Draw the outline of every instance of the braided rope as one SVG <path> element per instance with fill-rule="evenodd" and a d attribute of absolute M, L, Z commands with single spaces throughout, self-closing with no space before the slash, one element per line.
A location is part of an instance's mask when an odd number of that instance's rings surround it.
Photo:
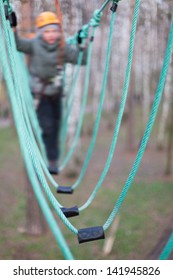
<path fill-rule="evenodd" d="M 165 246 L 165 247 L 160 255 L 159 260 L 167 260 L 172 252 L 173 252 L 173 233 L 172 233 L 166 245 Z"/>
<path fill-rule="evenodd" d="M 81 211 L 87 208 L 91 203 L 94 199 L 104 180 L 107 174 L 110 167 L 111 163 L 114 153 L 116 145 L 122 119 L 125 106 L 126 102 L 129 85 L 132 65 L 134 47 L 135 37 L 137 24 L 138 16 L 139 12 L 140 2 L 141 1 L 137 0 L 135 6 L 134 10 L 134 14 L 132 24 L 132 28 L 131 32 L 129 50 L 128 57 L 128 61 L 126 71 L 126 76 L 124 86 L 120 108 L 117 119 L 114 131 L 114 133 L 109 153 L 104 169 L 101 175 L 99 180 L 96 185 L 91 195 L 84 205 L 78 209 Z"/>
<path fill-rule="evenodd" d="M 15 67 L 15 57 L 14 50 L 12 50 L 11 43 L 14 44 L 14 37 L 8 37 L 9 35 L 8 31 L 10 30 L 10 26 L 7 27 L 4 12 L 4 8 L 1 1 L 0 4 L 0 11 L 2 19 L 2 24 L 4 32 L 6 45 L 4 47 L 4 43 L 0 44 L 0 51 L 1 55 L 0 57 L 2 64 L 3 68 L 4 76 L 7 81 L 8 92 L 10 96 L 10 100 L 12 104 L 12 108 L 13 112 L 20 143 L 23 154 L 28 172 L 28 173 L 33 176 L 29 176 L 36 196 L 42 210 L 55 237 L 56 240 L 64 255 L 66 259 L 74 259 L 65 241 L 55 220 L 42 193 L 38 183 L 38 180 L 31 162 L 30 157 L 33 155 L 31 146 L 29 142 L 29 138 L 22 113 L 21 107 L 17 105 L 19 105 L 18 92 L 21 92 L 21 88 L 15 74 L 17 69 Z M 7 57 L 6 48 L 7 48 L 9 60 Z M 3 38 L 1 33 L 1 39 Z M 0 28 L 0 34 L 1 30 Z"/>
<path fill-rule="evenodd" d="M 167 45 L 165 56 L 159 81 L 157 89 L 150 116 L 142 141 L 135 160 L 130 173 L 115 206 L 114 206 L 113 210 L 110 215 L 103 227 L 104 227 L 105 230 L 108 229 L 111 224 L 116 216 L 121 206 L 134 179 L 140 163 L 142 159 L 144 153 L 150 136 L 153 125 L 157 114 L 164 88 L 166 78 L 173 50 L 173 20 L 170 28 L 170 32 Z"/>

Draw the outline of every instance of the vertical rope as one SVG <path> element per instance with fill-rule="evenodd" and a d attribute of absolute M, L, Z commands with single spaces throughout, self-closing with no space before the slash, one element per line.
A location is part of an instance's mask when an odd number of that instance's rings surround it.
<path fill-rule="evenodd" d="M 103 81 L 101 94 L 100 95 L 100 100 L 98 112 L 96 118 L 93 135 L 91 140 L 90 144 L 86 157 L 85 161 L 80 174 L 77 180 L 74 184 L 72 188 L 74 189 L 78 188 L 77 187 L 81 182 L 84 176 L 93 151 L 96 140 L 100 122 L 102 111 L 105 94 L 106 90 L 108 75 L 109 70 L 110 58 L 112 42 L 114 26 L 116 13 L 112 13 L 111 18 L 110 27 L 110 31 L 109 35 L 107 51 L 106 58 L 106 63 L 105 68 Z"/>
<path fill-rule="evenodd" d="M 159 260 L 167 260 L 172 252 L 173 252 L 173 233 L 172 233 L 166 245 L 161 254 L 159 258 Z"/>
<path fill-rule="evenodd" d="M 94 199 L 106 176 L 110 167 L 111 162 L 113 157 L 116 145 L 122 119 L 125 106 L 127 97 L 130 79 L 132 64 L 134 47 L 136 31 L 138 17 L 139 13 L 140 2 L 141 1 L 137 0 L 135 6 L 134 10 L 134 14 L 132 24 L 132 28 L 130 37 L 130 41 L 128 57 L 128 61 L 126 71 L 126 76 L 124 86 L 121 103 L 120 105 L 120 109 L 118 114 L 113 137 L 108 157 L 103 171 L 98 182 L 97 183 L 91 195 L 87 201 L 83 206 L 79 208 L 80 210 L 81 211 L 87 208 L 91 203 Z"/>
<path fill-rule="evenodd" d="M 147 145 L 151 132 L 157 113 L 160 103 L 163 92 L 164 87 L 170 61 L 173 50 L 173 20 L 171 23 L 170 32 L 169 36 L 165 55 L 161 73 L 157 89 L 150 116 L 140 147 L 133 165 L 131 171 L 129 175 L 122 191 L 117 202 L 112 211 L 108 219 L 104 225 L 104 229 L 106 230 L 111 224 L 116 216 L 123 202 L 132 183 L 138 169 L 139 165 L 141 161 Z"/>
<path fill-rule="evenodd" d="M 34 191 L 39 203 L 42 210 L 52 231 L 59 246 L 66 259 L 74 259 L 69 249 L 53 216 L 43 195 L 39 186 L 37 177 L 34 170 L 31 162 L 29 159 L 29 149 L 27 149 L 26 144 L 27 143 L 23 137 L 19 137 L 19 139 L 24 158 L 28 172 L 33 175 L 29 177 L 34 187 Z M 21 110 L 17 102 L 17 90 L 21 91 L 20 88 L 17 88 L 14 82 L 14 78 L 12 75 L 12 68 L 10 68 L 9 60 L 7 57 L 6 49 L 11 52 L 8 42 L 5 46 L 4 43 L 2 33 L 0 27 L 0 36 L 1 40 L 0 49 L 0 58 L 3 68 L 4 76 L 7 82 L 8 92 L 10 96 L 10 99 L 12 106 L 13 113 L 18 135 L 22 136 L 23 118 L 21 114 Z M 7 36 L 7 30 L 2 1 L 0 1 L 0 12 L 5 36 Z M 10 60 L 13 59 L 11 55 Z M 27 147 L 30 148 L 30 146 Z"/>
<path fill-rule="evenodd" d="M 68 220 L 64 215 L 61 210 L 56 199 L 50 190 L 44 177 L 43 172 L 41 168 L 38 160 L 35 154 L 35 149 L 30 149 L 30 155 L 35 168 L 35 170 L 46 193 L 56 212 L 60 218 L 73 233 L 77 234 L 77 230 Z M 16 77 L 17 69 L 16 67 L 17 61 L 15 61 L 15 52 L 14 54 L 15 46 L 14 38 L 12 35 L 9 39 L 9 34 L 13 34 L 10 28 L 7 28 L 6 23 L 5 16 L 3 19 L 3 25 L 5 38 L 7 43 L 7 47 L 9 58 L 11 65 L 12 75 L 13 73 L 14 84 L 16 88 L 16 97 L 20 105 L 20 102 L 19 93 L 22 94 L 20 81 L 19 80 L 17 75 Z M 26 128 L 26 126 L 22 113 L 20 106 L 19 109 L 20 108 L 19 112 L 21 113 L 21 119 L 23 120 L 23 124 L 20 128 L 19 137 L 25 137 L 25 140 L 28 146 L 33 148 L 30 137 Z M 20 120 L 18 117 L 18 121 L 20 122 Z M 2 10 L 1 13 L 2 15 Z"/>

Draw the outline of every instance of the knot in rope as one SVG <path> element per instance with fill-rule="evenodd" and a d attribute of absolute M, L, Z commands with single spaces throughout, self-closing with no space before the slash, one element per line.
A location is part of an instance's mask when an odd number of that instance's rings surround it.
<path fill-rule="evenodd" d="M 113 3 L 118 4 L 120 0 L 112 0 Z"/>
<path fill-rule="evenodd" d="M 90 21 L 90 26 L 97 27 L 99 26 L 101 19 L 103 13 L 98 10 L 95 10 L 93 16 L 93 17 Z"/>
<path fill-rule="evenodd" d="M 9 5 L 9 0 L 3 0 L 3 3 Z"/>
<path fill-rule="evenodd" d="M 88 36 L 89 26 L 88 25 L 84 25 L 81 30 L 80 32 L 80 36 L 82 39 L 86 39 Z"/>

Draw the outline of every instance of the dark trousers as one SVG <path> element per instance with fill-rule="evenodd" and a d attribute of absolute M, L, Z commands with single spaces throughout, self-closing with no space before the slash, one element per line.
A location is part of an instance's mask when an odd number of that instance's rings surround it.
<path fill-rule="evenodd" d="M 59 150 L 59 137 L 61 124 L 62 110 L 62 100 L 61 96 L 54 96 L 50 97 L 42 95 L 37 110 L 37 114 L 40 126 L 42 130 L 42 135 L 45 146 L 48 159 L 49 160 L 58 160 L 60 151 Z"/>

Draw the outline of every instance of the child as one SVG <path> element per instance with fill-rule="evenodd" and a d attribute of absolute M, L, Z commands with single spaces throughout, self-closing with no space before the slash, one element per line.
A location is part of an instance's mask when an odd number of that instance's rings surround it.
<path fill-rule="evenodd" d="M 32 94 L 35 98 L 39 97 L 39 103 L 37 109 L 37 115 L 42 131 L 42 135 L 49 163 L 48 169 L 51 174 L 58 174 L 59 143 L 59 136 L 62 112 L 62 76 L 63 64 L 69 62 L 67 63 L 77 64 L 78 56 L 80 51 L 80 47 L 73 48 L 65 42 L 64 46 L 61 45 L 62 33 L 58 17 L 53 12 L 43 12 L 38 17 L 36 21 L 37 31 L 37 36 L 32 39 L 26 39 L 19 37 L 16 29 L 17 23 L 15 15 L 13 15 L 14 19 L 12 26 L 15 34 L 16 45 L 18 50 L 27 54 L 30 56 L 29 70 L 30 74 L 30 85 Z M 86 64 L 86 55 L 85 53 L 82 64 Z"/>

